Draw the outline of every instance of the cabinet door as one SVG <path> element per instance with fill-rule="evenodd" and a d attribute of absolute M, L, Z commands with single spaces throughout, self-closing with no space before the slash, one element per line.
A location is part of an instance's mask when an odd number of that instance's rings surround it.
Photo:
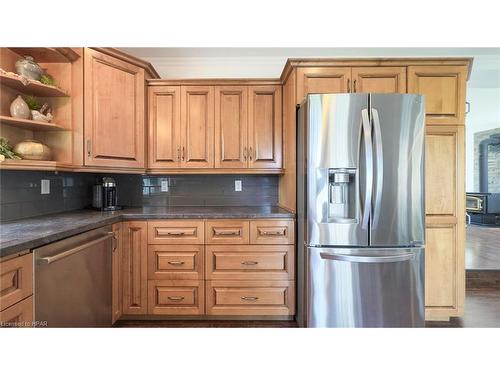
<path fill-rule="evenodd" d="M 181 166 L 184 168 L 214 168 L 214 88 L 211 86 L 181 86 Z"/>
<path fill-rule="evenodd" d="M 297 70 L 297 104 L 300 104 L 307 94 L 318 93 L 343 93 L 350 92 L 351 78 L 351 68 L 337 67 L 299 67 Z"/>
<path fill-rule="evenodd" d="M 123 309 L 123 302 L 122 277 L 123 273 L 122 266 L 123 257 L 122 242 L 122 223 L 117 223 L 112 226 L 114 238 L 113 238 L 112 261 L 112 325 L 121 317 Z"/>
<path fill-rule="evenodd" d="M 352 84 L 353 92 L 358 93 L 406 93 L 406 67 L 365 67 L 363 68 L 352 68 Z"/>
<path fill-rule="evenodd" d="M 250 168 L 260 169 L 271 168 L 278 169 L 282 167 L 282 113 L 281 86 L 253 86 L 249 88 L 249 142 L 248 155 Z"/>
<path fill-rule="evenodd" d="M 33 296 L 29 296 L 23 300 L 0 312 L 0 327 L 13 328 L 28 328 L 33 326 Z"/>
<path fill-rule="evenodd" d="M 149 88 L 149 168 L 176 168 L 180 167 L 181 159 L 181 123 L 180 86 L 154 86 Z"/>
<path fill-rule="evenodd" d="M 238 86 L 234 87 L 225 86 L 215 87 L 215 168 L 247 168 L 247 110 L 248 102 L 247 87 Z"/>
<path fill-rule="evenodd" d="M 465 120 L 465 88 L 467 73 L 467 67 L 463 66 L 408 66 L 408 92 L 425 95 L 426 103 L 426 122 L 429 124 L 463 124 Z"/>
<path fill-rule="evenodd" d="M 131 221 L 129 222 L 123 222 L 122 232 L 123 266 L 123 314 L 147 314 L 147 222 L 143 221 Z"/>
<path fill-rule="evenodd" d="M 90 49 L 85 49 L 84 89 L 84 121 L 85 145 L 85 162 L 87 166 L 144 168 L 145 84 L 144 69 Z"/>

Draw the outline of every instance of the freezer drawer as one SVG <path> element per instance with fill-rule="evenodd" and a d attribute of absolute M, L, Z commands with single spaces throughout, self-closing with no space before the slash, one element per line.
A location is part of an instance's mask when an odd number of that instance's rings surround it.
<path fill-rule="evenodd" d="M 424 248 L 372 248 L 368 249 L 328 248 L 308 247 L 307 252 L 309 270 L 307 282 L 307 327 L 424 327 Z"/>

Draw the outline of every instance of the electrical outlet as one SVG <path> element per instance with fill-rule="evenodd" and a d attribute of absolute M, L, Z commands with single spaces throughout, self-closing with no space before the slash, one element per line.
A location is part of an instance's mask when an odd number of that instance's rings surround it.
<path fill-rule="evenodd" d="M 41 179 L 41 194 L 50 194 L 50 180 Z"/>
<path fill-rule="evenodd" d="M 161 181 L 161 192 L 168 192 L 168 179 L 165 179 Z"/>
<path fill-rule="evenodd" d="M 242 191 L 242 181 L 240 180 L 235 180 L 235 191 L 240 192 L 238 191 Z"/>

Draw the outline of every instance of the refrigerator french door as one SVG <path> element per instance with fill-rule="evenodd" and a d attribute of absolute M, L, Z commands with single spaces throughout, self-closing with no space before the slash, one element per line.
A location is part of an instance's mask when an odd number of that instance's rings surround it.
<path fill-rule="evenodd" d="M 424 326 L 424 244 L 425 222 L 424 195 L 424 105 L 423 96 L 407 94 L 310 94 L 298 110 L 298 150 L 297 159 L 298 209 L 298 281 L 298 319 L 300 324 L 312 327 L 391 327 Z"/>

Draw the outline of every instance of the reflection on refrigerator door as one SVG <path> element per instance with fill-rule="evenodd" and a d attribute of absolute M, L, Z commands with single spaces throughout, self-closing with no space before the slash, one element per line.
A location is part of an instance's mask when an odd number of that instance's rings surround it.
<path fill-rule="evenodd" d="M 389 249 L 344 249 L 309 247 L 307 251 L 309 269 L 307 284 L 308 301 L 307 312 L 307 327 L 424 327 L 424 248 Z"/>

